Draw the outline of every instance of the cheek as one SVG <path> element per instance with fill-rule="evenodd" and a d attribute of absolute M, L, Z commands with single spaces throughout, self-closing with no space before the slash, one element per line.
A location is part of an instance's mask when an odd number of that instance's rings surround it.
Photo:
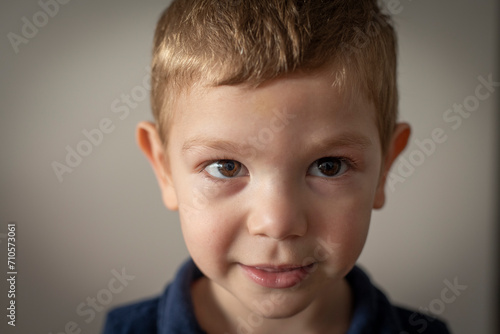
<path fill-rule="evenodd" d="M 179 208 L 179 212 L 183 236 L 190 255 L 200 268 L 207 276 L 211 276 L 214 270 L 221 270 L 225 265 L 227 257 L 232 247 L 238 231 L 236 214 L 226 208 L 221 208 L 220 205 L 214 205 L 209 202 L 202 206 L 202 201 L 197 202 L 188 199 L 180 202 Z"/>
<path fill-rule="evenodd" d="M 314 232 L 317 235 L 323 240 L 322 245 L 329 245 L 331 251 L 328 254 L 327 262 L 332 273 L 339 272 L 347 273 L 352 267 L 358 258 L 364 246 L 368 232 L 371 215 L 371 205 L 372 195 L 366 192 L 362 193 L 355 192 L 350 194 L 345 194 L 333 200 L 323 202 L 320 207 L 315 208 L 315 212 L 322 212 L 323 216 L 316 216 L 314 220 L 323 222 L 323 224 L 317 226 Z"/>
<path fill-rule="evenodd" d="M 361 207 L 356 207 L 345 213 L 344 218 L 345 223 L 341 224 L 337 231 L 341 238 L 339 242 L 342 248 L 343 256 L 347 259 L 356 261 L 360 254 L 365 244 L 368 232 L 371 215 L 371 207 L 359 208 Z"/>

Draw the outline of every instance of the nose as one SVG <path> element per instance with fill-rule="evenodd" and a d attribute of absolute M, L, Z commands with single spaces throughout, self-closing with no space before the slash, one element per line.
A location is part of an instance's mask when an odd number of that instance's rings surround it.
<path fill-rule="evenodd" d="M 307 223 L 306 214 L 304 209 L 304 195 L 298 186 L 288 182 L 274 180 L 261 185 L 253 192 L 252 197 L 251 211 L 247 217 L 247 227 L 250 234 L 266 236 L 278 240 L 283 240 L 288 238 L 304 236 L 307 231 Z"/>

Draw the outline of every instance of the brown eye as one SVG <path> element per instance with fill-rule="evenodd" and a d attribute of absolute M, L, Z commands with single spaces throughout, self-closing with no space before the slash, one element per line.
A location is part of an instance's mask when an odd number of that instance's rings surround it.
<path fill-rule="evenodd" d="M 313 163 L 309 169 L 308 173 L 315 176 L 326 177 L 333 177 L 338 176 L 344 173 L 348 168 L 347 163 L 340 158 L 330 157 L 326 157 L 317 160 Z"/>
<path fill-rule="evenodd" d="M 341 161 L 337 159 L 333 159 L 328 158 L 324 159 L 320 159 L 317 164 L 318 164 L 318 169 L 326 176 L 335 176 L 339 171 L 341 167 Z"/>
<path fill-rule="evenodd" d="M 222 175 L 223 175 L 227 177 L 232 177 L 238 174 L 238 173 L 241 168 L 241 164 L 238 162 L 231 160 L 221 160 L 218 165 L 218 169 Z"/>
<path fill-rule="evenodd" d="M 237 161 L 231 160 L 219 160 L 207 166 L 205 169 L 209 174 L 217 178 L 230 178 L 235 177 L 239 175 L 242 169 L 242 164 Z"/>

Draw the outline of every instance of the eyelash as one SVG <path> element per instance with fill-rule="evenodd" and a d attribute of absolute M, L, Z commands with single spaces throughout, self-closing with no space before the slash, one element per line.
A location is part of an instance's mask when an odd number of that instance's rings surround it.
<path fill-rule="evenodd" d="M 338 159 L 338 160 L 347 165 L 347 169 L 344 173 L 339 176 L 333 177 L 323 177 L 320 179 L 325 179 L 325 181 L 330 181 L 345 177 L 346 174 L 350 174 L 358 169 L 358 161 L 352 157 L 338 156 L 325 156 L 314 161 L 313 164 L 320 160 L 326 158 Z M 229 182 L 234 178 L 218 178 L 213 176 L 206 172 L 206 168 L 210 165 L 216 162 L 224 160 L 237 161 L 233 159 L 228 156 L 223 155 L 223 156 L 214 157 L 204 162 L 200 165 L 198 173 L 202 173 L 204 178 L 210 181 L 217 183 L 224 182 Z M 308 171 L 312 164 L 307 167 Z"/>
<path fill-rule="evenodd" d="M 216 156 L 209 158 L 210 159 L 205 161 L 197 168 L 199 169 L 198 173 L 202 174 L 202 175 L 205 179 L 215 183 L 218 183 L 231 181 L 231 178 L 218 178 L 211 175 L 207 172 L 206 173 L 206 168 L 210 165 L 214 163 L 223 160 L 225 160 L 238 161 L 233 159 L 228 156 L 223 155 L 221 156 Z"/>
<path fill-rule="evenodd" d="M 313 164 L 318 162 L 319 160 L 331 158 L 332 159 L 338 159 L 341 163 L 345 163 L 346 165 L 347 170 L 340 175 L 339 176 L 327 177 L 318 177 L 322 180 L 327 182 L 336 181 L 340 179 L 342 179 L 358 169 L 358 162 L 354 158 L 350 158 L 342 156 L 328 156 L 320 158 L 314 161 Z M 308 168 L 307 170 L 311 169 L 312 163 Z M 308 174 L 311 176 L 315 176 L 316 175 L 312 175 Z"/>

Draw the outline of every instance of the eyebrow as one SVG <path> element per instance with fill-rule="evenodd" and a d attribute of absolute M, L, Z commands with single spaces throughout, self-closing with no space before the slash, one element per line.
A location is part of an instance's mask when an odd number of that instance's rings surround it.
<path fill-rule="evenodd" d="M 236 153 L 237 152 L 242 152 L 246 148 L 250 146 L 243 147 L 235 143 L 215 138 L 208 137 L 202 136 L 197 136 L 187 140 L 183 145 L 181 150 L 184 154 L 188 151 L 199 147 Z"/>
<path fill-rule="evenodd" d="M 372 140 L 365 136 L 361 134 L 355 133 L 346 133 L 338 137 L 330 138 L 325 140 L 319 141 L 315 148 L 319 150 L 326 150 L 339 147 L 347 147 L 364 151 L 370 148 L 373 144 Z"/>
<path fill-rule="evenodd" d="M 318 140 L 313 146 L 313 150 L 321 151 L 341 147 L 346 147 L 364 151 L 371 147 L 374 143 L 368 137 L 355 133 L 345 133 L 338 137 L 325 139 L 326 140 Z M 198 148 L 207 148 L 234 153 L 243 152 L 252 146 L 246 143 L 246 142 L 242 145 L 228 141 L 204 136 L 197 136 L 185 141 L 181 150 L 183 153 Z"/>

